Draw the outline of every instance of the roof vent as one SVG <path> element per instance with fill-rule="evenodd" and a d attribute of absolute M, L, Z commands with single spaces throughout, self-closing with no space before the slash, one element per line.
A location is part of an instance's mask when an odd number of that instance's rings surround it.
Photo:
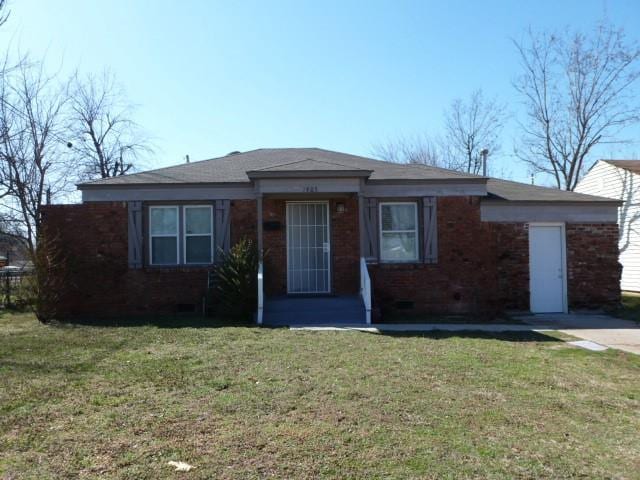
<path fill-rule="evenodd" d="M 228 156 L 236 155 L 242 153 L 241 151 L 233 151 L 229 153 L 226 155 Z"/>

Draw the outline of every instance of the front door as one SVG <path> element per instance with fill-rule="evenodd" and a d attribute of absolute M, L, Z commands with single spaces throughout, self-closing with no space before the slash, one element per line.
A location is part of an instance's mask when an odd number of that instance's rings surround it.
<path fill-rule="evenodd" d="M 535 313 L 557 313 L 566 311 L 565 272 L 565 245 L 563 225 L 539 225 L 531 224 L 529 228 L 530 282 L 530 310 Z"/>
<path fill-rule="evenodd" d="M 289 293 L 307 294 L 330 293 L 330 250 L 329 227 L 329 206 L 327 202 L 288 202 L 286 208 L 287 252 L 287 281 Z"/>

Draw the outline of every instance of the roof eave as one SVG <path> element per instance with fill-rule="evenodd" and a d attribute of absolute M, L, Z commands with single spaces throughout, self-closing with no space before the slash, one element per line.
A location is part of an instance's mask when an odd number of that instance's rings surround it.
<path fill-rule="evenodd" d="M 235 182 L 199 182 L 151 183 L 82 183 L 76 184 L 77 190 L 103 189 L 108 188 L 120 189 L 121 188 L 176 188 L 191 187 L 195 188 L 200 187 L 212 187 L 216 188 L 233 187 L 247 187 L 252 185 L 250 181 L 241 182 L 237 181 Z"/>
<path fill-rule="evenodd" d="M 401 178 L 395 179 L 368 179 L 367 183 L 380 185 L 401 184 L 438 184 L 443 183 L 466 184 L 486 184 L 488 179 L 485 177 L 449 177 L 447 178 L 419 178 L 405 179 Z"/>
<path fill-rule="evenodd" d="M 561 200 L 557 199 L 551 200 L 511 200 L 500 198 L 485 197 L 481 201 L 484 203 L 511 205 L 547 205 L 551 204 L 574 205 L 599 205 L 620 206 L 624 203 L 619 200 L 610 199 L 576 200 Z"/>

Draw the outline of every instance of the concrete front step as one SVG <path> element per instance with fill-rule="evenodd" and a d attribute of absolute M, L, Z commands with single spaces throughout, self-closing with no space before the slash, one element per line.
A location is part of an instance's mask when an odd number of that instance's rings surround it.
<path fill-rule="evenodd" d="M 366 320 L 364 306 L 359 296 L 337 296 L 307 297 L 288 296 L 284 297 L 272 297 L 265 299 L 263 323 L 267 325 L 281 326 L 286 325 L 322 325 L 365 324 Z"/>

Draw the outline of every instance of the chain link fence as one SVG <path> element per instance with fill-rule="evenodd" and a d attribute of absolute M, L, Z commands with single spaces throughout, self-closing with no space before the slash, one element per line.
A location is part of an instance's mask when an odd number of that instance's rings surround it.
<path fill-rule="evenodd" d="M 23 308 L 31 301 L 33 294 L 33 288 L 34 274 L 33 269 L 27 268 L 22 268 L 10 266 L 0 268 L 0 306 L 3 308 Z"/>

